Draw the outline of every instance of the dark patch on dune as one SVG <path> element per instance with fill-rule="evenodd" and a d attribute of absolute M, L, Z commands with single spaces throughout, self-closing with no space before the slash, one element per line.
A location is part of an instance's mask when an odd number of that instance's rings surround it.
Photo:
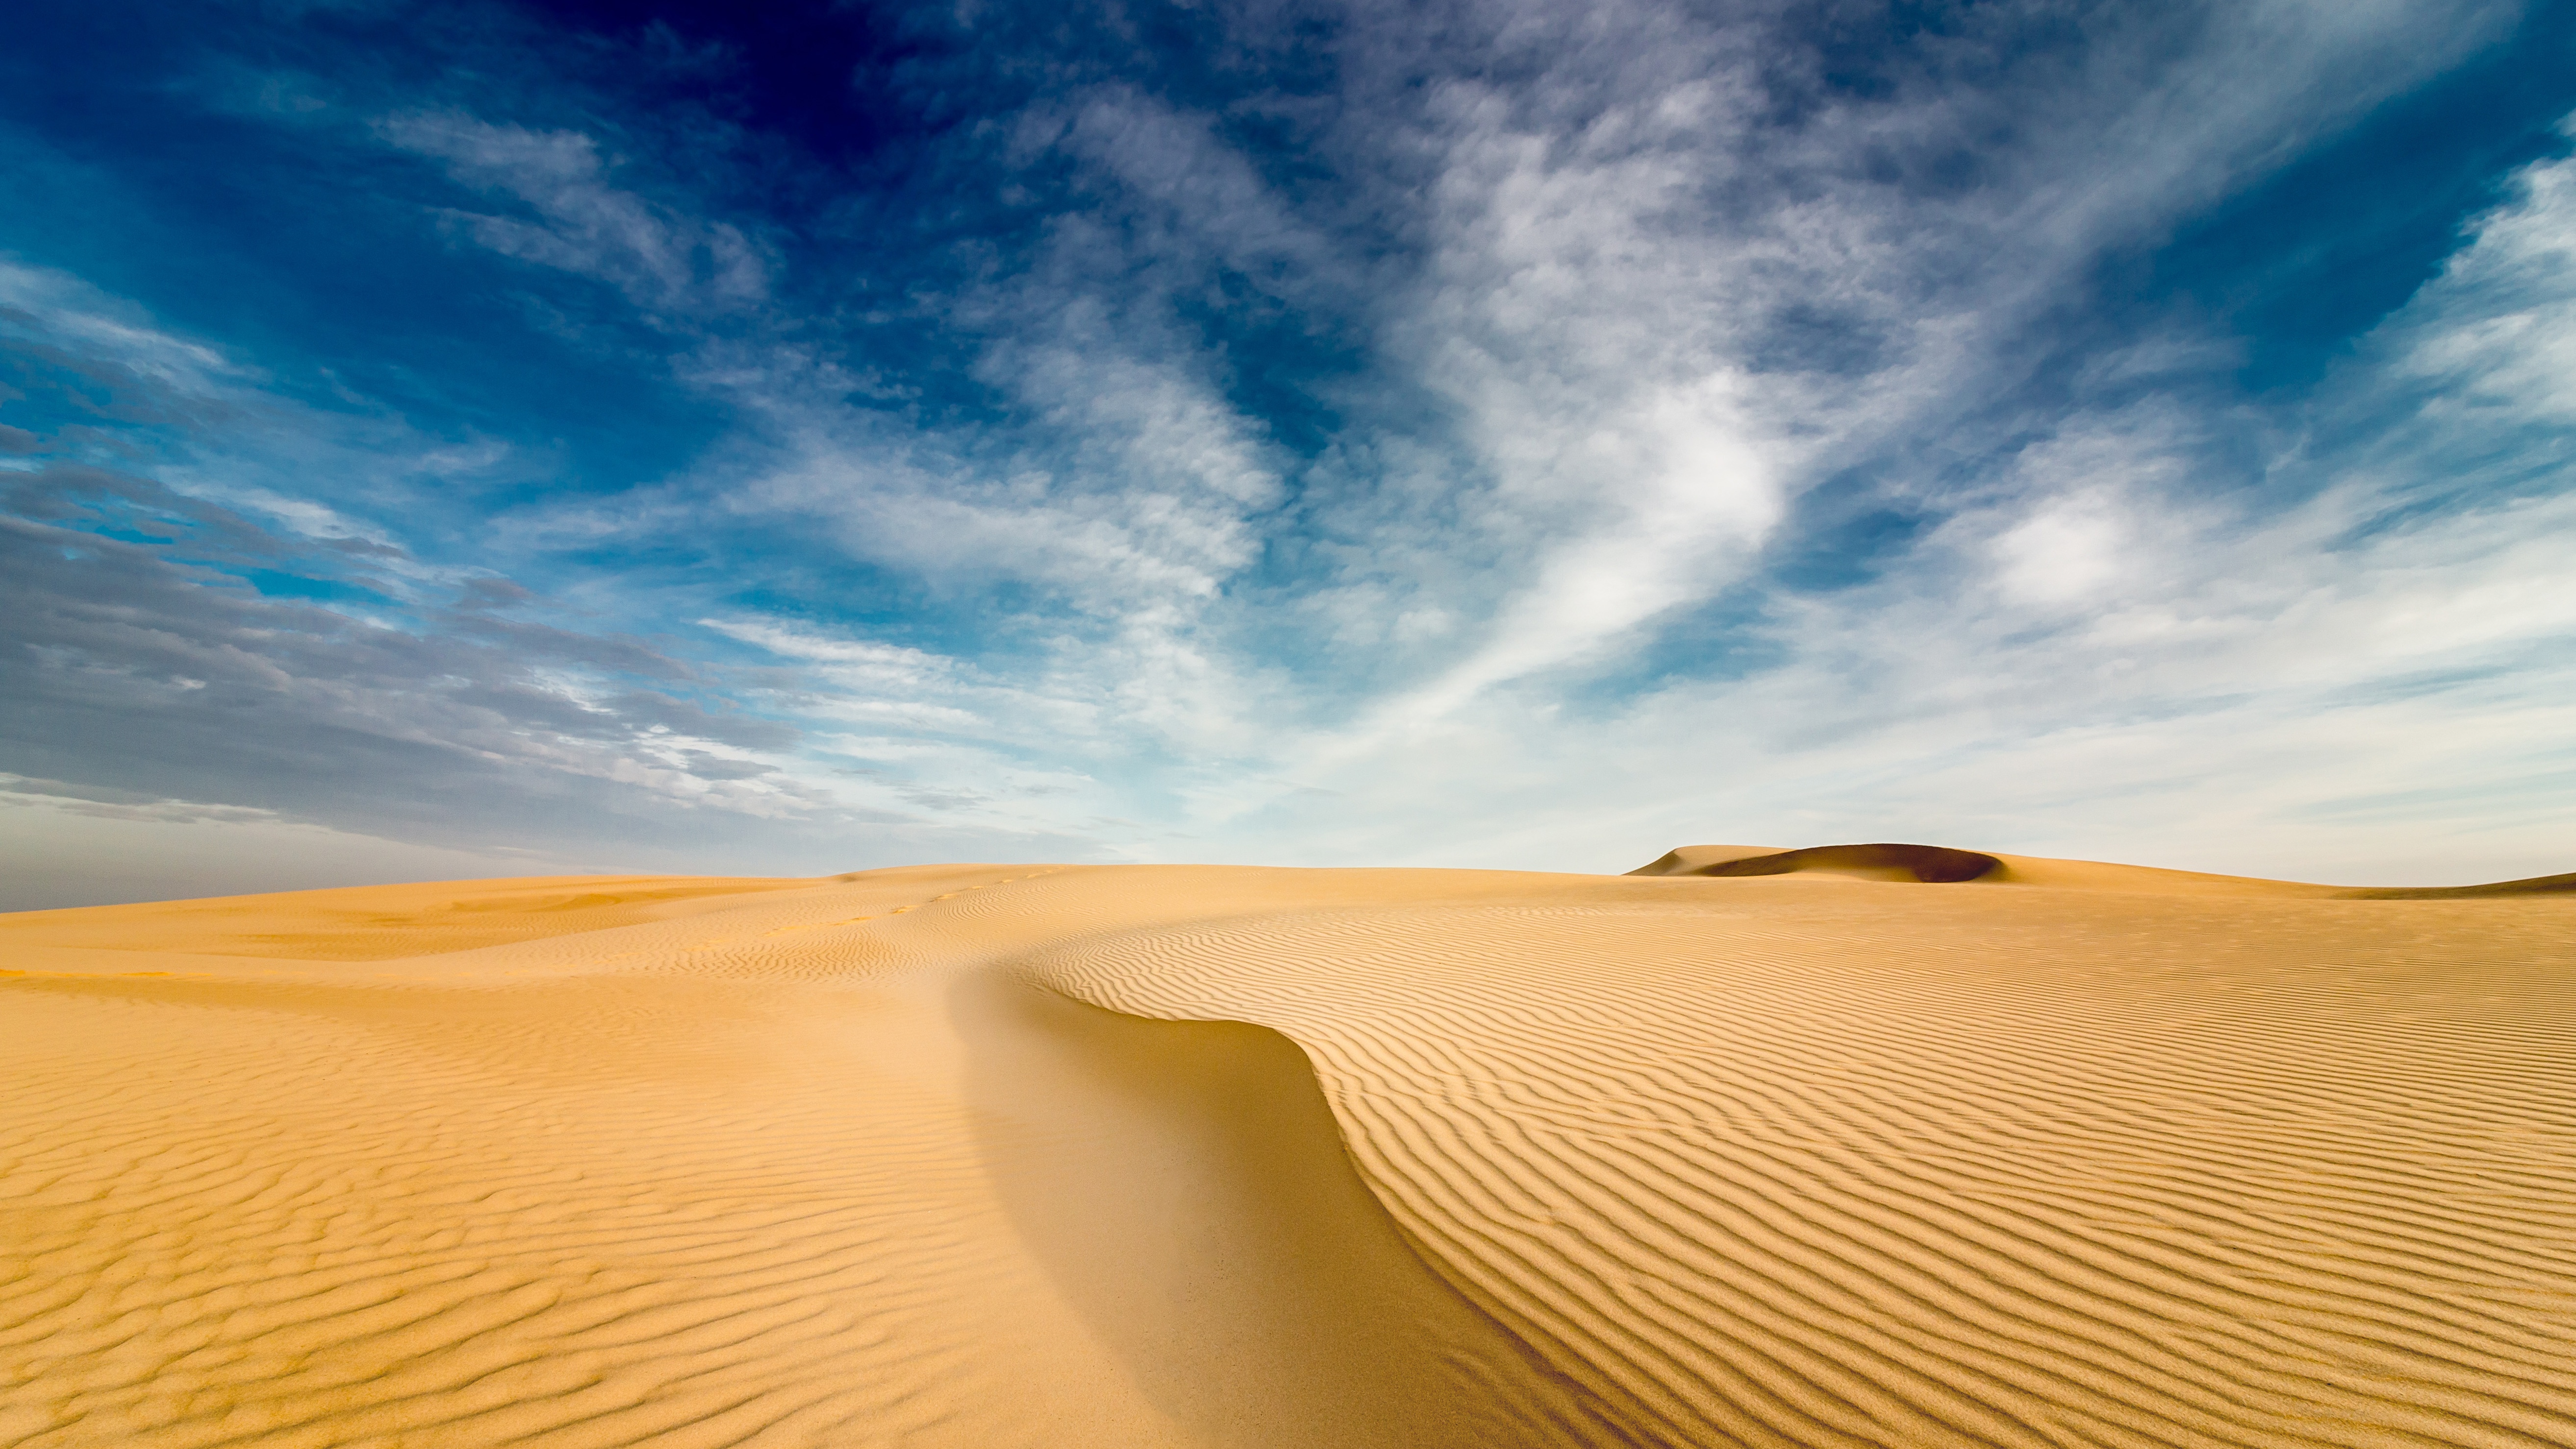
<path fill-rule="evenodd" d="M 2350 899 L 2458 899 L 2557 894 L 2576 894 L 2576 872 L 2501 882 L 2454 887 L 2386 888 L 2356 888 L 2337 891 L 2335 897 Z"/>
<path fill-rule="evenodd" d="M 1976 880 L 2001 868 L 2001 860 L 1988 854 L 1945 847 L 1897 843 L 1875 843 L 1811 847 L 1721 862 L 1690 873 L 1709 877 L 1751 877 L 1793 873 L 1802 871 L 1883 873 L 1924 883 L 1954 883 Z"/>

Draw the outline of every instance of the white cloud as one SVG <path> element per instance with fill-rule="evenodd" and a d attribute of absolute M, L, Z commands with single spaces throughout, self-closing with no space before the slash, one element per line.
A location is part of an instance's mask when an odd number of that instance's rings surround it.
<path fill-rule="evenodd" d="M 868 674 L 896 687 L 915 687 L 956 674 L 960 665 L 953 659 L 905 647 L 836 638 L 759 619 L 702 618 L 697 622 L 726 636 L 758 645 L 782 657 L 860 667 Z"/>
<path fill-rule="evenodd" d="M 1178 111 L 1127 86 L 1106 86 L 1093 91 L 1065 111 L 1039 109 L 1023 119 L 1017 146 L 1024 158 L 1051 146 L 1100 168 L 1117 189 L 1122 219 L 1151 233 L 1141 249 L 1159 265 L 1221 263 L 1265 291 L 1290 296 L 1352 286 L 1357 278 L 1330 236 L 1299 215 L 1289 200 L 1275 193 L 1246 157 L 1219 138 L 1212 117 Z"/>
<path fill-rule="evenodd" d="M 619 287 L 640 306 L 657 311 L 695 312 L 733 310 L 758 304 L 768 295 L 767 264 L 757 246 L 733 225 L 689 217 L 609 184 L 596 140 L 584 134 L 497 125 L 456 112 L 416 112 L 383 118 L 377 132 L 394 146 L 445 162 L 451 175 L 468 186 L 512 196 L 532 208 L 539 220 L 465 212 L 450 215 L 480 245 L 523 261 L 598 278 Z"/>
<path fill-rule="evenodd" d="M 138 306 L 107 294 L 69 273 L 19 264 L 0 257 L 0 339 L 15 331 L 25 340 L 55 345 L 86 363 L 108 362 L 165 391 L 187 397 L 211 397 L 259 380 L 259 373 L 215 348 L 162 329 Z"/>
<path fill-rule="evenodd" d="M 2528 166 L 2519 176 L 2513 200 L 2476 223 L 2476 243 L 2456 253 L 2410 308 L 2392 321 L 2382 345 L 2399 350 L 2396 367 L 2440 391 L 2435 409 L 2463 423 L 2482 414 L 2523 423 L 2576 421 L 2576 159 Z"/>
<path fill-rule="evenodd" d="M 1776 9 L 1708 16 L 1639 0 L 1576 8 L 1533 0 L 1449 12 L 1353 11 L 1341 93 L 1296 112 L 1311 168 L 1266 170 L 1233 141 L 1246 110 L 1198 113 L 1126 86 L 1089 87 L 1033 105 L 1008 140 L 1027 198 L 1070 175 L 1037 245 L 885 306 L 940 329 L 984 395 L 947 411 L 880 375 L 868 338 L 778 315 L 776 262 L 750 234 L 642 192 L 596 137 L 420 111 L 385 118 L 377 133 L 496 200 L 450 221 L 483 248 L 613 284 L 684 346 L 677 375 L 747 421 L 700 466 L 615 499 L 532 510 L 513 546 L 590 546 L 781 526 L 921 591 L 953 656 L 695 602 L 679 615 L 771 656 L 746 696 L 812 732 L 803 748 L 758 752 L 675 731 L 647 742 L 538 737 L 501 713 L 440 714 L 416 738 L 629 785 L 675 807 L 790 821 L 861 808 L 1135 852 L 1622 866 L 1687 837 L 1896 834 L 2258 869 L 2397 868 L 2403 832 L 2495 821 L 2491 858 L 2539 837 L 2501 797 L 2564 766 L 2567 509 L 2555 451 L 2576 408 L 2576 170 L 2545 163 L 2307 413 L 2222 419 L 2187 398 L 2111 403 L 2224 349 L 2205 336 L 2153 336 L 2032 387 L 2057 308 L 2080 307 L 2105 245 L 2136 246 L 2496 33 L 2512 6 L 2275 3 L 2105 11 L 2075 43 L 2021 44 L 2054 7 L 1983 6 L 1864 86 L 1836 88 Z M 1827 594 L 1769 588 L 1763 572 L 1820 487 L 1865 489 L 1922 524 L 1875 576 Z M 1244 398 L 1257 378 L 1196 319 L 1231 306 L 1294 326 L 1345 374 L 1308 380 L 1339 432 L 1313 457 Z M 343 510 L 235 489 L 310 538 L 389 539 Z M 1737 622 L 1677 665 L 1648 647 L 1723 597 Z M 98 344 L 211 378 L 222 363 L 100 331 Z M 547 696 L 607 711 L 606 684 L 568 669 Z M 468 449 L 422 470 L 496 468 Z M 2379 856 L 2336 844 L 2366 819 Z M 2213 464 L 2228 439 L 2257 464 Z"/>
<path fill-rule="evenodd" d="M 1792 124 L 1780 120 L 1780 72 L 1797 50 L 1758 15 L 1708 25 L 1664 5 L 1494 7 L 1420 35 L 1393 14 L 1361 26 L 1399 95 L 1430 81 L 1418 114 L 1359 114 L 1394 185 L 1423 181 L 1418 282 L 1395 289 L 1380 339 L 1393 363 L 1451 402 L 1481 481 L 1464 489 L 1381 492 L 1368 570 L 1396 569 L 1407 607 L 1484 621 L 1467 651 L 1326 750 L 1330 758 L 1397 746 L 1431 720 L 1534 672 L 1595 670 L 1632 650 L 1644 624 L 1739 584 L 1795 496 L 1836 469 L 1955 426 L 2024 376 L 2002 345 L 2088 265 L 2105 237 L 2151 227 L 2288 152 L 2291 132 L 2341 117 L 2491 31 L 2506 9 L 2484 6 L 2435 26 L 2405 8 L 2240 8 L 2202 35 L 2105 35 L 2071 71 L 2033 70 L 1994 93 L 1908 74 L 1889 102 L 1825 99 Z M 2073 602 L 2120 567 L 2130 538 L 2114 495 L 2096 489 L 1998 541 L 2008 586 Z M 1923 184 L 1908 173 L 1947 148 L 1973 153 L 1993 184 L 1965 191 Z M 2009 68 L 2012 17 L 1970 27 L 1953 48 Z"/>
<path fill-rule="evenodd" d="M 15 807 L 44 806 L 70 814 L 102 819 L 171 824 L 268 822 L 279 819 L 275 812 L 261 808 L 181 800 L 133 790 L 99 787 L 0 772 L 0 803 Z M 203 681 L 185 682 L 203 688 Z"/>
<path fill-rule="evenodd" d="M 2212 501 L 2194 421 L 2167 408 L 2025 420 L 2039 440 L 1920 501 L 1941 522 L 1887 580 L 1822 602 L 1779 596 L 1760 640 L 1787 661 L 1730 684 L 1671 686 L 1622 711 L 1583 695 L 1671 616 L 1749 582 L 1800 493 L 1837 470 L 1946 438 L 2027 380 L 2014 347 L 2112 240 L 2158 229 L 2486 37 L 2510 10 L 2289 4 L 2143 22 L 1992 92 L 1923 69 L 1877 103 L 1826 97 L 1784 124 L 1769 22 L 1706 26 L 1662 6 L 1496 8 L 1433 35 L 1392 14 L 1362 21 L 1352 52 L 1401 80 L 1355 79 L 1334 151 L 1397 248 L 1360 266 L 1336 215 L 1300 211 L 1225 143 L 1221 126 L 1122 88 L 1095 91 L 1025 119 L 1017 153 L 1075 158 L 1090 189 L 1021 276 L 954 299 L 954 315 L 989 338 L 975 374 L 1021 411 L 1004 425 L 933 436 L 840 408 L 827 367 L 782 349 L 713 380 L 776 421 L 790 458 L 734 497 L 737 507 L 820 517 L 855 556 L 937 580 L 1035 583 L 1073 611 L 1013 621 L 1051 642 L 1002 678 L 874 656 L 804 655 L 835 692 L 813 717 L 1025 743 L 1040 701 L 1086 715 L 1060 758 L 1161 740 L 1185 828 L 1275 854 L 1276 842 L 1514 840 L 1513 833 L 1444 823 L 1478 792 L 1562 822 L 1571 808 L 1627 831 L 1681 796 L 1786 799 L 1764 781 L 1807 780 L 1820 792 L 1782 820 L 1870 801 L 2010 798 L 1977 775 L 1989 741 L 2019 740 L 2077 773 L 2130 758 L 2143 795 L 2178 798 L 2225 774 L 2238 697 L 2318 700 L 2414 670 L 2462 642 L 2396 647 L 2432 615 L 2391 580 L 2494 565 L 2468 536 L 2420 532 L 2356 555 L 2341 537 L 2368 515 L 2368 488 L 2326 487 L 2301 511 Z M 1377 368 L 1445 409 L 1429 437 L 1364 432 L 1303 474 L 1223 392 L 1223 366 L 1173 322 L 1172 301 L 1220 266 L 1302 306 L 1355 309 Z M 1246 576 L 1283 531 L 1303 530 L 1330 572 L 1306 574 L 1267 619 L 1250 615 Z M 2496 346 L 2543 379 L 2545 322 L 2527 306 L 2441 346 Z M 2215 764 L 2139 748 L 2146 715 L 2202 721 Z M 1390 824 L 1322 829 L 1310 812 L 1320 784 Z M 2499 216 L 2488 252 L 2546 258 L 2549 241 Z M 1507 782 L 1591 780 L 1571 806 L 1530 805 Z M 1982 185 L 1925 182 L 1946 148 L 1977 153 Z M 2008 66 L 2011 18 L 1954 48 Z M 2192 347 L 2149 337 L 2130 365 L 2173 367 Z M 1719 750 L 1680 721 L 1686 703 L 1726 718 Z M 1322 509 L 1273 515 L 1293 479 Z M 1354 696 L 1364 660 L 1403 661 Z M 2429 342 L 2410 366 L 2462 368 Z M 1930 783 L 1894 786 L 1900 760 Z"/>
<path fill-rule="evenodd" d="M 2213 431 L 2244 426 L 2170 400 L 2048 418 L 2048 433 L 1957 491 L 1950 515 L 1872 582 L 1827 595 L 1774 594 L 1746 635 L 1771 662 L 1742 677 L 1668 684 L 1623 702 L 1501 667 L 1460 690 L 1411 713 L 1383 713 L 1363 741 L 1291 754 L 1294 785 L 1244 782 L 1207 803 L 1216 857 L 1281 838 L 1301 842 L 1300 859 L 1626 866 L 1688 839 L 1800 842 L 1897 837 L 2359 882 L 2470 880 L 2565 869 L 2564 819 L 2576 803 L 2576 496 L 2560 339 L 2576 332 L 2574 160 L 2532 166 L 2438 277 L 2329 378 L 2312 407 L 2253 432 L 2272 452 L 2250 478 L 2213 462 Z M 1541 659 L 1620 612 L 1543 567 L 1496 619 L 1569 618 L 1566 635 L 1529 655 Z M 1605 525 L 1556 546 L 1566 558 L 1620 532 Z M 1652 542 L 1629 555 L 1651 587 Z"/>
<path fill-rule="evenodd" d="M 2098 492 L 2054 500 L 2043 510 L 2026 517 L 1996 539 L 1993 546 L 2000 565 L 1999 583 L 2007 594 L 2025 602 L 2066 605 L 2086 600 L 2114 580 L 2121 568 L 2121 546 L 2130 541 L 2126 521 L 2111 501 Z"/>
<path fill-rule="evenodd" d="M 2024 449 L 1993 486 L 1994 498 L 1986 506 L 1965 508 L 1943 528 L 1940 543 L 1959 549 L 1983 549 L 1990 561 L 1989 576 L 2004 600 L 2045 613 L 2075 614 L 2116 609 L 2123 598 L 2184 566 L 2177 552 L 2192 531 L 2222 529 L 2235 523 L 2192 501 L 2194 478 L 2184 459 L 2194 440 L 2192 423 L 2169 404 L 2154 402 L 2109 418 L 2066 418 L 2059 432 Z"/>

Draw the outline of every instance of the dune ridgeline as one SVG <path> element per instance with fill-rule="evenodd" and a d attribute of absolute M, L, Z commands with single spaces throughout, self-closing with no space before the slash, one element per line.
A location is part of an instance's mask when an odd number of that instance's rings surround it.
<path fill-rule="evenodd" d="M 1382 1446 L 2569 1446 L 2576 1426 L 2576 876 L 2465 890 L 2364 891 L 1884 844 L 1810 848 L 1686 847 L 1627 877 L 1414 870 L 938 866 L 805 880 L 592 877 L 398 886 L 0 916 L 0 1444 L 16 1446 Z"/>

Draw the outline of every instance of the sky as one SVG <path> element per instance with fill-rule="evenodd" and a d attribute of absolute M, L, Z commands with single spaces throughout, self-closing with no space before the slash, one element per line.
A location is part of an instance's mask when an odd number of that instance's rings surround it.
<path fill-rule="evenodd" d="M 1680 844 L 1900 840 L 2354 884 L 2455 883 L 2576 869 L 2576 12 L 2496 0 L 1454 3 L 773 4 L 29 0 L 0 66 L 0 909 L 390 880 L 627 870 L 800 875 L 948 859 L 1625 869 Z"/>

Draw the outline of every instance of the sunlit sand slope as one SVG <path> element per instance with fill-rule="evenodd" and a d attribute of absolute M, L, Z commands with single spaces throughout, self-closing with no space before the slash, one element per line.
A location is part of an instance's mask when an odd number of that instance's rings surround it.
<path fill-rule="evenodd" d="M 1974 882 L 1924 885 L 1803 869 L 1749 878 L 943 866 L 806 882 L 643 879 L 465 883 L 0 916 L 0 1445 L 469 1445 L 2558 1444 L 2576 1434 L 2576 898 L 2346 899 L 2309 887 L 2010 858 Z"/>
<path fill-rule="evenodd" d="M 1367 1179 L 1454 1282 L 1604 1401 L 1629 1407 L 1636 1437 L 1680 1444 L 2576 1444 L 2576 913 L 2568 904 L 2314 900 L 2300 887 L 2221 894 L 2193 876 L 2165 895 L 2140 871 L 2100 889 L 1779 878 L 1476 883 L 1317 884 L 1309 906 L 1073 943 L 1041 957 L 1041 979 L 1122 1011 L 1248 1019 L 1280 1028 L 1314 1057 Z"/>

